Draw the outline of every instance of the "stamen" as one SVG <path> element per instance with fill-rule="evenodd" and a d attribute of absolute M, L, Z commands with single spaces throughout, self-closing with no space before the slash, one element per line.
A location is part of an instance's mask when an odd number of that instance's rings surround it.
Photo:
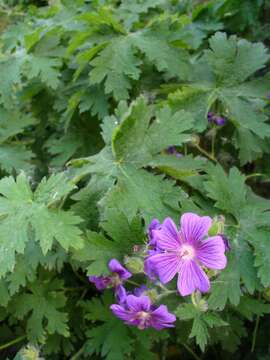
<path fill-rule="evenodd" d="M 182 260 L 192 260 L 195 256 L 195 251 L 194 247 L 190 245 L 185 244 L 183 245 L 182 245 L 179 251 L 179 256 L 180 256 Z"/>

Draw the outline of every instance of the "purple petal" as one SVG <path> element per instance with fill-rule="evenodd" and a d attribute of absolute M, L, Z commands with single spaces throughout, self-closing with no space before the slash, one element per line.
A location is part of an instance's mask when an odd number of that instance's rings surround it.
<path fill-rule="evenodd" d="M 217 124 L 215 125 L 222 126 L 226 123 L 227 120 L 224 118 L 220 116 L 216 116 L 214 120 L 214 122 Z"/>
<path fill-rule="evenodd" d="M 91 283 L 95 284 L 96 288 L 101 291 L 108 287 L 111 283 L 112 282 L 111 277 L 107 276 L 108 277 L 102 276 L 89 276 L 88 278 Z"/>
<path fill-rule="evenodd" d="M 153 230 L 153 232 L 158 248 L 165 250 L 171 250 L 175 251 L 180 246 L 180 242 L 179 233 L 174 223 L 171 218 L 166 218 L 162 224 L 161 229 L 157 230 Z"/>
<path fill-rule="evenodd" d="M 111 259 L 108 265 L 109 268 L 111 272 L 116 273 L 119 275 L 120 279 L 125 280 L 131 277 L 132 275 L 129 271 L 124 268 L 116 259 Z"/>
<path fill-rule="evenodd" d="M 144 262 L 144 271 L 149 278 L 151 280 L 155 280 L 157 276 L 157 272 L 155 268 L 155 264 L 153 262 L 152 264 L 151 257 L 153 256 L 150 256 L 146 258 Z"/>
<path fill-rule="evenodd" d="M 129 321 L 132 315 L 121 305 L 114 304 L 110 306 L 110 308 L 114 314 L 116 316 L 120 319 L 125 321 Z"/>
<path fill-rule="evenodd" d="M 185 241 L 189 243 L 193 243 L 194 244 L 203 239 L 208 233 L 208 231 L 212 224 L 212 220 L 211 218 L 206 216 L 202 217 L 199 216 L 193 213 L 186 213 L 182 215 L 181 220 L 181 232 L 183 235 Z"/>
<path fill-rule="evenodd" d="M 167 153 L 170 154 L 175 154 L 177 150 L 176 150 L 175 146 L 169 146 L 167 149 Z"/>
<path fill-rule="evenodd" d="M 179 152 L 177 150 L 175 146 L 172 146 L 168 147 L 166 151 L 167 151 L 168 154 L 175 155 L 177 157 L 182 157 L 183 155 Z"/>
<path fill-rule="evenodd" d="M 161 282 L 165 284 L 166 283 L 172 280 L 176 274 L 179 270 L 179 268 L 181 261 L 178 256 L 174 253 L 161 253 L 163 254 L 158 254 L 151 256 L 150 260 L 152 264 L 152 265 L 157 273 Z"/>
<path fill-rule="evenodd" d="M 225 247 L 225 252 L 229 251 L 231 250 L 231 246 L 228 238 L 223 234 L 219 234 L 217 235 L 221 236 Z"/>
<path fill-rule="evenodd" d="M 151 326 L 157 330 L 160 330 L 167 327 L 174 327 L 174 325 L 172 323 L 176 321 L 176 317 L 175 315 L 168 312 L 167 306 L 163 305 L 160 305 L 157 309 L 152 312 L 151 317 Z"/>
<path fill-rule="evenodd" d="M 139 287 L 134 289 L 134 295 L 138 297 L 144 294 L 148 289 L 146 285 L 142 285 Z"/>
<path fill-rule="evenodd" d="M 227 261 L 225 254 L 224 255 L 225 250 L 225 246 L 223 240 L 221 236 L 213 236 L 215 237 L 210 237 L 206 240 L 201 242 L 198 246 L 196 252 L 197 257 L 202 264 L 211 269 L 223 269 L 226 267 Z"/>
<path fill-rule="evenodd" d="M 209 111 L 207 115 L 208 120 L 211 122 L 213 120 L 214 114 L 213 112 Z"/>
<path fill-rule="evenodd" d="M 124 289 L 123 285 L 117 285 L 115 288 L 115 294 L 119 303 L 122 304 L 126 301 L 127 294 L 125 288 Z"/>
<path fill-rule="evenodd" d="M 156 242 L 154 237 L 153 230 L 156 230 L 160 228 L 161 226 L 160 222 L 158 221 L 160 220 L 154 219 L 153 219 L 149 225 L 148 228 L 149 245 L 155 246 L 156 244 Z"/>
<path fill-rule="evenodd" d="M 126 298 L 126 304 L 129 310 L 133 312 L 139 312 L 143 311 L 148 312 L 150 308 L 151 304 L 150 298 L 149 297 L 144 295 L 139 297 L 132 295 L 128 295 Z"/>
<path fill-rule="evenodd" d="M 191 260 L 192 261 L 187 261 L 182 263 L 181 269 L 179 273 L 177 286 L 179 292 L 182 296 L 186 296 L 192 294 L 195 290 L 199 290 L 202 292 L 207 292 L 210 288 L 210 283 L 208 278 L 205 273 L 202 269 L 195 261 Z"/>

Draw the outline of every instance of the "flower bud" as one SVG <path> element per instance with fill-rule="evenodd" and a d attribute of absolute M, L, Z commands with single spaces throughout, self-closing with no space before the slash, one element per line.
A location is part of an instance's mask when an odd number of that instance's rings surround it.
<path fill-rule="evenodd" d="M 212 225 L 208 232 L 209 237 L 210 236 L 214 236 L 219 234 L 223 234 L 224 230 L 224 224 L 225 220 L 224 216 L 218 216 L 213 219 Z"/>
<path fill-rule="evenodd" d="M 206 312 L 208 309 L 208 304 L 206 300 L 202 298 L 201 293 L 198 291 L 197 291 L 193 293 L 191 298 L 192 300 L 193 305 L 200 311 L 202 312 Z"/>
<path fill-rule="evenodd" d="M 194 146 L 199 145 L 200 141 L 200 140 L 199 136 L 198 136 L 194 134 L 191 136 L 190 143 L 190 144 Z"/>
<path fill-rule="evenodd" d="M 28 345 L 20 351 L 20 355 L 22 360 L 44 360 L 44 358 L 41 358 L 39 355 L 39 349 L 32 345 Z"/>
<path fill-rule="evenodd" d="M 144 271 L 144 264 L 143 259 L 137 256 L 134 256 L 130 257 L 126 256 L 124 262 L 125 265 L 128 270 L 134 274 L 143 273 Z"/>
<path fill-rule="evenodd" d="M 158 296 L 158 292 L 154 289 L 150 289 L 146 291 L 145 294 L 145 295 L 149 296 L 149 297 L 153 303 L 157 300 Z"/>

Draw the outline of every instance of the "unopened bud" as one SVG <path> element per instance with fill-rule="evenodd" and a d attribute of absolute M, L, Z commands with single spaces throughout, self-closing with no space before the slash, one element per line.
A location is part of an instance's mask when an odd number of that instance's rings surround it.
<path fill-rule="evenodd" d="M 143 259 L 137 256 L 134 256 L 130 257 L 125 257 L 124 263 L 127 269 L 134 274 L 143 273 L 144 271 L 144 264 Z"/>
<path fill-rule="evenodd" d="M 20 354 L 22 360 L 44 360 L 44 358 L 40 357 L 39 354 L 39 349 L 32 345 L 29 345 L 27 346 L 21 350 L 19 354 Z"/>
<path fill-rule="evenodd" d="M 153 303 L 157 300 L 158 296 L 158 292 L 154 289 L 150 289 L 146 291 L 145 294 L 146 295 L 150 298 Z"/>
<path fill-rule="evenodd" d="M 199 145 L 200 141 L 200 140 L 199 136 L 198 136 L 194 134 L 193 134 L 190 139 L 190 144 L 195 146 L 198 145 Z"/>
<path fill-rule="evenodd" d="M 198 291 L 197 291 L 193 293 L 191 298 L 192 300 L 193 305 L 200 311 L 202 312 L 206 312 L 208 309 L 208 304 L 206 300 L 202 298 L 201 293 Z"/>
<path fill-rule="evenodd" d="M 219 234 L 223 234 L 224 233 L 224 229 L 225 217 L 221 215 L 219 216 L 214 218 L 212 225 L 208 232 L 209 237 L 210 236 L 214 236 Z"/>

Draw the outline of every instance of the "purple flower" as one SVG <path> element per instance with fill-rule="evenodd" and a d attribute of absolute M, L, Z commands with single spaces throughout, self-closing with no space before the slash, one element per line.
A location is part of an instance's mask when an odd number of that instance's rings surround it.
<path fill-rule="evenodd" d="M 209 122 L 212 122 L 213 120 L 213 118 L 215 114 L 214 113 L 210 111 L 209 113 L 208 111 L 207 117 Z"/>
<path fill-rule="evenodd" d="M 226 118 L 224 118 L 220 116 L 216 116 L 214 119 L 215 124 L 219 126 L 223 126 L 226 122 L 227 121 Z"/>
<path fill-rule="evenodd" d="M 96 288 L 101 291 L 108 287 L 112 282 L 112 280 L 110 276 L 89 276 L 88 278 L 91 283 L 95 284 Z"/>
<path fill-rule="evenodd" d="M 179 152 L 177 150 L 175 146 L 172 146 L 168 147 L 166 151 L 167 151 L 168 154 L 175 155 L 177 157 L 182 157 L 183 155 Z"/>
<path fill-rule="evenodd" d="M 125 304 L 120 305 L 114 304 L 110 307 L 115 316 L 122 320 L 129 325 L 135 326 L 142 330 L 151 327 L 157 330 L 174 326 L 172 323 L 176 321 L 176 316 L 170 313 L 165 305 L 160 305 L 158 308 L 151 304 L 151 299 L 147 296 L 143 296 L 137 297 L 133 295 L 128 295 Z"/>
<path fill-rule="evenodd" d="M 211 112 L 208 112 L 207 116 L 209 124 L 210 123 L 214 123 L 218 126 L 223 126 L 227 121 L 227 119 L 210 111 Z"/>
<path fill-rule="evenodd" d="M 109 270 L 111 271 L 112 275 L 106 276 L 89 276 L 89 281 L 95 284 L 96 288 L 99 290 L 103 290 L 108 287 L 110 286 L 114 287 L 115 291 L 115 294 L 119 300 L 120 303 L 124 301 L 126 297 L 126 291 L 122 284 L 123 284 L 125 280 L 126 280 L 132 276 L 132 274 L 127 270 L 115 259 L 111 259 L 108 265 Z"/>
<path fill-rule="evenodd" d="M 189 295 L 196 290 L 203 292 L 207 292 L 210 287 L 209 279 L 200 265 L 202 265 L 211 269 L 221 269 L 225 268 L 227 261 L 225 254 L 225 248 L 223 240 L 221 236 L 208 237 L 208 231 L 212 224 L 211 217 L 201 217 L 192 213 L 184 213 L 181 218 L 181 228 L 179 232 L 174 222 L 170 218 L 166 218 L 160 230 L 154 230 L 154 236 L 157 242 L 157 245 L 161 252 L 150 256 L 149 261 L 152 267 L 157 273 L 162 283 L 167 283 L 173 279 L 176 274 L 178 274 L 178 281 L 177 285 L 179 293 L 183 296 Z"/>

